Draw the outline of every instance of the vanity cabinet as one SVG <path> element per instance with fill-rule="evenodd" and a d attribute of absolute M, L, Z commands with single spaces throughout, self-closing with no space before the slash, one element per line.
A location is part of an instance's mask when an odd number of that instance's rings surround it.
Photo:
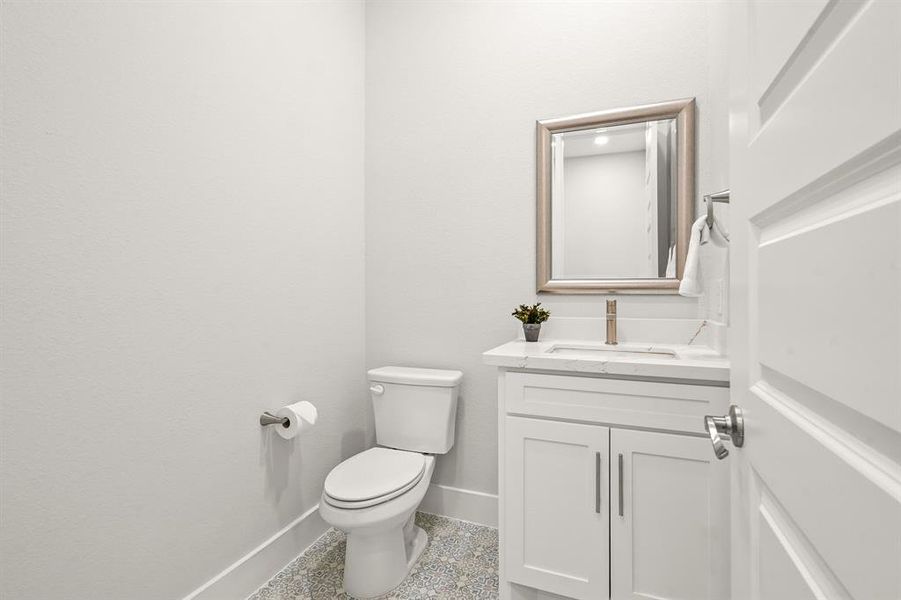
<path fill-rule="evenodd" d="M 513 417 L 506 419 L 506 439 L 507 473 L 505 489 L 507 567 L 510 581 L 575 598 L 606 598 L 609 586 L 608 562 L 609 542 L 609 428 L 590 425 Z"/>
<path fill-rule="evenodd" d="M 703 415 L 721 413 L 728 400 L 728 387 L 690 383 L 631 380 L 501 370 L 499 378 L 500 467 L 501 598 L 524 600 L 551 598 L 638 600 L 664 599 L 720 600 L 728 597 L 728 470 L 715 457 L 708 439 L 703 436 Z"/>
<path fill-rule="evenodd" d="M 610 587 L 611 597 L 618 600 L 685 599 L 721 599 L 727 597 L 716 590 L 728 584 L 721 575 L 728 572 L 728 562 L 720 563 L 719 551 L 728 554 L 728 522 L 726 480 L 717 477 L 725 465 L 714 457 L 709 440 L 705 438 L 612 428 L 610 436 L 610 453 L 614 468 L 612 501 L 613 505 L 610 523 Z"/>

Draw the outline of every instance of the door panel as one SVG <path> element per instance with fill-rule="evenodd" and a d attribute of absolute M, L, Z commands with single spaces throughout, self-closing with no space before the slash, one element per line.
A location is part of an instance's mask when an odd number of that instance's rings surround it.
<path fill-rule="evenodd" d="M 731 148 L 731 305 L 732 401 L 745 411 L 745 446 L 732 453 L 732 600 L 815 598 L 890 600 L 901 598 L 901 257 L 901 25 L 901 2 L 831 0 L 811 3 L 740 2 L 734 5 L 732 17 Z"/>
<path fill-rule="evenodd" d="M 901 254 L 901 204 L 896 197 L 887 203 L 880 197 L 877 202 L 823 223 L 761 244 L 759 248 L 759 362 L 896 430 L 901 432 L 901 368 L 901 345 L 886 339 L 886 333 L 901 331 L 899 258 Z M 843 243 L 836 240 L 854 240 L 853 252 Z"/>
<path fill-rule="evenodd" d="M 607 596 L 609 583 L 609 502 L 608 465 L 609 429 L 605 427 L 513 417 L 506 417 L 505 489 L 506 575 L 510 581 L 576 599 L 595 599 Z"/>
<path fill-rule="evenodd" d="M 817 600 L 823 597 L 815 591 L 815 579 L 807 576 L 803 565 L 797 557 L 795 546 L 775 526 L 774 522 L 763 513 L 758 521 L 760 525 L 757 558 L 759 562 L 760 588 L 757 592 L 756 597 L 774 600 Z"/>
<path fill-rule="evenodd" d="M 841 600 L 851 600 L 851 596 L 832 573 L 825 561 L 803 531 L 794 526 L 784 507 L 780 506 L 771 492 L 756 474 L 752 479 L 755 496 L 755 505 L 760 507 L 754 518 L 754 543 L 757 553 L 754 557 L 760 574 L 752 591 L 752 597 L 770 600 L 792 600 L 796 597 L 804 598 L 810 596 L 820 599 Z"/>
<path fill-rule="evenodd" d="M 754 193 L 744 199 L 755 221 L 767 216 L 765 209 L 787 211 L 789 206 L 775 206 L 786 201 L 805 203 L 805 193 L 798 198 L 791 196 L 816 182 L 820 185 L 841 177 L 862 156 L 901 129 L 901 93 L 898 82 L 901 60 L 899 33 L 901 29 L 901 3 L 885 0 L 873 2 L 832 1 L 826 6 L 841 5 L 844 9 L 834 8 L 827 19 L 841 19 L 840 25 L 828 30 L 819 29 L 811 33 L 811 39 L 817 39 L 817 31 L 826 36 L 819 54 L 803 65 L 788 63 L 783 65 L 782 77 L 792 82 L 778 106 L 772 98 L 758 97 L 750 98 L 748 104 L 753 149 L 746 158 L 746 166 L 759 175 L 754 184 Z M 770 39 L 755 40 L 760 47 L 772 43 Z M 761 102 L 771 112 L 762 114 Z"/>
<path fill-rule="evenodd" d="M 809 0 L 805 2 L 755 2 L 752 6 L 752 26 L 755 34 L 753 39 L 766 40 L 767 44 L 761 44 L 757 49 L 753 79 L 754 87 L 753 92 L 755 97 L 760 98 L 764 97 L 772 82 L 778 80 L 777 76 L 827 5 L 827 0 Z"/>
<path fill-rule="evenodd" d="M 696 600 L 724 598 L 728 589 L 726 548 L 727 510 L 725 497 L 727 470 L 714 458 L 707 439 L 639 431 L 612 429 L 611 434 L 611 549 L 611 585 L 613 600 L 637 599 Z M 623 507 L 619 508 L 619 454 L 623 457 L 622 495 Z"/>
<path fill-rule="evenodd" d="M 785 512 L 790 525 L 804 532 L 804 537 L 830 566 L 830 570 L 856 598 L 892 599 L 897 597 L 897 579 L 894 575 L 901 552 L 901 508 L 895 495 L 899 491 L 875 463 L 869 462 L 870 452 L 846 434 L 826 429 L 829 425 L 789 397 L 767 383 L 760 382 L 751 391 L 758 403 L 753 416 L 754 426 L 747 429 L 749 445 L 751 434 L 755 436 L 754 467 L 763 483 Z"/>

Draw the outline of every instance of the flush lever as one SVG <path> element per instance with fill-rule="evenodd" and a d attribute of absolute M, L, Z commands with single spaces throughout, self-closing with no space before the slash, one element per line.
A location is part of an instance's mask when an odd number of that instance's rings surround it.
<path fill-rule="evenodd" d="M 742 447 L 744 440 L 744 428 L 742 412 L 740 408 L 734 405 L 730 405 L 728 416 L 720 417 L 708 415 L 704 417 L 705 426 L 710 438 L 716 457 L 721 460 L 728 456 L 729 452 L 722 440 L 721 436 L 729 437 L 735 447 Z"/>

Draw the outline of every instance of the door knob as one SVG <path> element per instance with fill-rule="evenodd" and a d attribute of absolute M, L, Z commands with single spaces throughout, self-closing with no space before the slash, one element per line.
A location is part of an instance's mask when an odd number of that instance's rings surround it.
<path fill-rule="evenodd" d="M 704 418 L 705 426 L 710 438 L 716 457 L 721 460 L 728 456 L 729 452 L 723 443 L 721 436 L 726 436 L 730 438 L 734 446 L 739 447 L 743 447 L 744 437 L 744 428 L 742 412 L 740 408 L 734 405 L 730 405 L 728 416 L 718 417 L 707 415 Z"/>

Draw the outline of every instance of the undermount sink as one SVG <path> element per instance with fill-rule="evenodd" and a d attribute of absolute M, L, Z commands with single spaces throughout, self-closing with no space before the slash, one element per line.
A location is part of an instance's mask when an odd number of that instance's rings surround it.
<path fill-rule="evenodd" d="M 602 344 L 555 344 L 544 352 L 546 353 L 561 356 L 577 356 L 597 358 L 644 358 L 671 359 L 677 358 L 677 354 L 669 350 L 651 347 L 623 346 L 614 346 Z"/>

